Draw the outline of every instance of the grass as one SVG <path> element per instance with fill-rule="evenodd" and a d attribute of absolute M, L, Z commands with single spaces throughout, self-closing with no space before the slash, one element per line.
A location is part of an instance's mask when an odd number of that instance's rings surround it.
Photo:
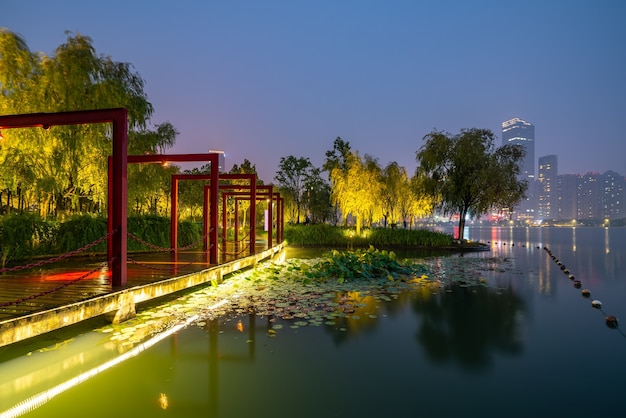
<path fill-rule="evenodd" d="M 454 241 L 452 235 L 425 229 L 418 229 L 414 230 L 402 229 L 375 228 L 362 230 L 361 235 L 356 235 L 355 230 L 350 228 L 336 227 L 325 224 L 317 224 L 313 225 L 285 225 L 285 239 L 290 246 L 349 247 L 361 247 L 366 248 L 370 246 L 381 247 L 450 247 L 454 245 Z"/>

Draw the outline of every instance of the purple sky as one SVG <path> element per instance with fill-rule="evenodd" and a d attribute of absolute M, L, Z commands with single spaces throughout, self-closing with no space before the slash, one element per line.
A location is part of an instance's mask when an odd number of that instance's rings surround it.
<path fill-rule="evenodd" d="M 456 134 L 461 128 L 489 128 L 501 139 L 501 121 L 518 116 L 536 126 L 536 157 L 557 153 L 560 174 L 611 170 L 626 173 L 626 0 L 424 1 L 371 1 L 365 0 L 265 1 L 52 0 L 1 0 L 0 25 L 21 35 L 32 50 L 50 54 L 66 40 L 66 30 L 92 37 L 97 53 L 111 56 L 114 61 L 130 62 L 145 80 L 148 97 L 155 108 L 152 124 L 170 121 L 180 133 L 172 153 L 205 152 L 212 148 L 226 151 L 227 169 L 246 158 L 255 164 L 262 180 L 272 181 L 281 156 L 309 157 L 315 166 L 321 166 L 335 138 L 340 136 L 359 152 L 377 157 L 382 167 L 395 160 L 412 174 L 416 167 L 415 152 L 422 146 L 422 137 L 434 128 Z"/>

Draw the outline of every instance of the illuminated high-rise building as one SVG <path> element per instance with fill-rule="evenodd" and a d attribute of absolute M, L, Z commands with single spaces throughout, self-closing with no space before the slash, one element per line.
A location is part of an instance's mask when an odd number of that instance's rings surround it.
<path fill-rule="evenodd" d="M 536 189 L 538 186 L 535 180 L 535 146 L 534 142 L 535 134 L 535 127 L 530 123 L 519 118 L 513 118 L 502 123 L 502 145 L 514 144 L 522 146 L 525 150 L 525 156 L 521 163 L 519 179 L 527 181 L 529 186 L 526 194 L 526 198 L 520 202 L 519 206 L 515 210 L 515 217 L 519 220 L 532 220 L 536 219 Z"/>
<path fill-rule="evenodd" d="M 502 123 L 502 145 L 513 144 L 520 145 L 525 149 L 526 153 L 522 163 L 520 177 L 531 182 L 535 179 L 535 127 L 530 123 L 518 118 L 513 118 Z"/>
<path fill-rule="evenodd" d="M 538 219 L 554 219 L 558 218 L 558 182 L 557 155 L 549 155 L 538 158 L 538 179 L 539 183 L 538 206 L 538 211 L 537 213 Z"/>

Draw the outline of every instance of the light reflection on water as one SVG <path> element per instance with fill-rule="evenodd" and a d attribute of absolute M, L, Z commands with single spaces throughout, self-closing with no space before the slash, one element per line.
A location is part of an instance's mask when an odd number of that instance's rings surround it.
<path fill-rule="evenodd" d="M 604 326 L 604 312 L 624 317 L 626 242 L 626 229 L 580 228 L 473 228 L 468 229 L 469 238 L 490 243 L 492 251 L 451 256 L 444 262 L 431 262 L 440 269 L 454 265 L 459 285 L 440 291 L 426 287 L 385 300 L 376 300 L 360 294 L 345 295 L 359 303 L 358 311 L 332 325 L 292 327 L 295 322 L 251 315 L 222 318 L 189 327 L 130 360 L 57 397 L 28 416 L 105 416 L 241 417 L 400 416 L 567 416 L 608 415 L 622 408 L 621 394 L 626 386 L 625 334 Z M 62 377 L 64 370 L 89 368 L 97 359 L 112 356 L 118 348 L 108 350 L 100 334 L 87 333 L 54 350 L 15 358 L 0 365 L 4 377 L 17 370 L 21 375 L 17 380 L 0 384 L 0 412 L 15 403 L 7 397 L 7 387 L 24 398 L 39 390 L 49 374 Z M 603 304 L 603 311 L 595 310 L 544 250 L 546 245 Z M 464 281 L 483 278 L 490 286 L 466 287 Z"/>

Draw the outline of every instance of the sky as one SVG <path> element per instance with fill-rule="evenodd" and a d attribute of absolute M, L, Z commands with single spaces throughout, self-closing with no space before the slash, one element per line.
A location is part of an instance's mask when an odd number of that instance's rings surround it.
<path fill-rule="evenodd" d="M 626 173 L 626 0 L 473 0 L 300 0 L 104 0 L 0 0 L 0 26 L 21 35 L 31 50 L 49 55 L 67 39 L 66 30 L 90 37 L 98 54 L 110 56 L 114 61 L 131 63 L 145 81 L 145 91 L 154 108 L 151 126 L 168 121 L 180 132 L 170 153 L 202 153 L 211 150 L 225 150 L 227 168 L 249 159 L 265 182 L 272 182 L 282 156 L 308 157 L 316 167 L 321 167 L 337 136 L 348 142 L 353 150 L 376 157 L 382 167 L 394 161 L 413 174 L 424 135 L 434 130 L 457 134 L 462 128 L 490 128 L 501 145 L 501 122 L 517 116 L 535 125 L 535 157 L 557 154 L 559 174 L 612 171 Z"/>

